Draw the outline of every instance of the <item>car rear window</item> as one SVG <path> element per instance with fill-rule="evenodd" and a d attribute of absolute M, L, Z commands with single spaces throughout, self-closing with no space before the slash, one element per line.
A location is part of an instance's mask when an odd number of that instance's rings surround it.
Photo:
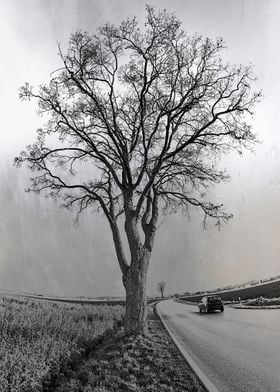
<path fill-rule="evenodd" d="M 214 303 L 220 303 L 221 301 L 221 299 L 216 297 L 209 297 L 208 300 L 209 302 Z"/>

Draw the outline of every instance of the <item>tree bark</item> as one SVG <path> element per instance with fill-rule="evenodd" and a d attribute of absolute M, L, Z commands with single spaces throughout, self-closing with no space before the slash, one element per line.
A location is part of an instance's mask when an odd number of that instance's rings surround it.
<path fill-rule="evenodd" d="M 150 257 L 150 252 L 143 250 L 137 259 L 132 261 L 131 265 L 123 276 L 123 281 L 126 292 L 126 301 L 125 324 L 125 330 L 127 334 L 145 334 L 148 328 L 147 321 L 147 309 L 146 286 L 148 266 Z"/>
<path fill-rule="evenodd" d="M 147 219 L 142 220 L 142 227 L 145 234 L 145 239 L 143 244 L 139 231 L 139 215 L 133 207 L 133 197 L 132 192 L 127 191 L 124 195 L 125 203 L 126 207 L 125 212 L 125 230 L 129 246 L 130 254 L 130 264 L 125 266 L 123 273 L 123 282 L 126 292 L 125 332 L 128 334 L 145 334 L 148 328 L 147 315 L 147 309 L 146 286 L 148 268 L 155 234 L 155 225 L 158 215 L 157 198 L 153 201 L 152 216 L 148 225 L 145 223 Z"/>

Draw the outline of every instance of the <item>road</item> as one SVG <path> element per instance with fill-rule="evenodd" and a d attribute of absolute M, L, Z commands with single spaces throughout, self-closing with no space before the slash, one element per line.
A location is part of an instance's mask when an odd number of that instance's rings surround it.
<path fill-rule="evenodd" d="M 224 313 L 217 312 L 208 314 L 199 312 L 196 306 L 178 303 L 170 300 L 158 303 L 157 307 L 165 322 L 190 356 L 219 391 L 224 392 L 280 392 L 280 310 L 238 310 L 226 306 Z"/>

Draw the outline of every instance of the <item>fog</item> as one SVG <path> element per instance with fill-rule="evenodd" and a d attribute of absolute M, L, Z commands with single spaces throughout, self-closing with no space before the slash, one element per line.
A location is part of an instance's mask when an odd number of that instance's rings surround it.
<path fill-rule="evenodd" d="M 97 27 L 108 21 L 117 22 L 127 17 L 136 15 L 142 21 L 145 15 L 145 7 L 142 1 L 118 0 L 114 1 L 80 0 L 11 0 L 0 2 L 0 27 L 2 52 L 0 77 L 1 87 L 0 103 L 1 108 L 0 140 L 2 145 L 0 164 L 1 189 L 0 194 L 0 288 L 56 295 L 83 295 L 88 296 L 123 295 L 121 277 L 115 256 L 109 228 L 104 218 L 89 211 L 81 215 L 79 224 L 74 224 L 74 216 L 71 212 L 63 210 L 53 200 L 25 193 L 30 175 L 26 168 L 18 169 L 12 166 L 13 159 L 25 146 L 33 141 L 36 129 L 44 124 L 47 119 L 37 116 L 35 103 L 21 103 L 18 97 L 18 88 L 27 81 L 35 86 L 49 80 L 50 73 L 60 66 L 57 54 L 57 41 L 66 49 L 69 35 L 78 29 L 94 32 Z M 232 177 L 232 181 L 209 190 L 209 199 L 224 203 L 226 210 L 234 215 L 233 219 L 219 230 L 210 221 L 206 231 L 202 224 L 202 214 L 198 211 L 191 211 L 190 217 L 179 214 L 164 217 L 158 230 L 149 273 L 148 294 L 156 294 L 157 281 L 166 280 L 166 291 L 171 293 L 212 288 L 280 274 L 279 250 L 280 210 L 279 206 L 280 186 L 280 128 L 278 118 L 279 107 L 280 59 L 279 53 L 280 5 L 277 1 L 216 0 L 170 1 L 146 1 L 158 8 L 165 8 L 176 13 L 182 21 L 184 29 L 191 34 L 195 32 L 212 37 L 222 36 L 226 42 L 225 60 L 237 64 L 254 64 L 258 88 L 262 89 L 264 97 L 256 109 L 254 128 L 261 142 L 256 148 L 254 153 L 245 152 L 242 156 L 233 155 L 222 158 L 220 165 L 227 168 Z"/>

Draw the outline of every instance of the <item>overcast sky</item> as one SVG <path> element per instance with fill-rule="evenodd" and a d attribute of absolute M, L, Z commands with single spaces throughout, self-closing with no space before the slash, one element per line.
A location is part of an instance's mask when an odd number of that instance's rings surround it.
<path fill-rule="evenodd" d="M 123 294 L 120 274 L 107 224 L 102 217 L 88 213 L 84 214 L 79 225 L 74 225 L 72 213 L 62 210 L 51 200 L 24 193 L 24 188 L 28 186 L 28 172 L 23 169 L 15 169 L 12 165 L 12 158 L 28 144 L 33 141 L 36 129 L 44 124 L 44 118 L 38 117 L 33 103 L 21 103 L 18 98 L 18 88 L 27 81 L 35 86 L 49 80 L 50 73 L 60 66 L 57 54 L 57 41 L 66 49 L 70 34 L 78 29 L 95 32 L 96 28 L 108 21 L 116 23 L 127 17 L 137 16 L 142 22 L 145 16 L 145 3 L 175 12 L 182 21 L 182 27 L 190 34 L 197 33 L 214 38 L 221 35 L 228 45 L 224 53 L 225 60 L 237 64 L 254 64 L 259 88 L 263 90 L 264 100 L 257 106 L 254 122 L 254 129 L 262 142 L 256 149 L 255 154 L 245 153 L 242 157 L 233 155 L 224 159 L 221 164 L 228 169 L 232 176 L 232 182 L 213 189 L 209 195 L 215 200 L 223 202 L 227 210 L 234 214 L 234 219 L 219 231 L 211 225 L 203 231 L 200 214 L 194 211 L 190 219 L 179 214 L 165 217 L 159 230 L 151 262 L 148 288 L 149 294 L 155 294 L 158 281 L 165 279 L 169 293 L 212 288 L 280 274 L 280 153 L 280 123 L 278 119 L 280 103 L 280 57 L 279 53 L 280 19 L 280 3 L 276 0 L 163 0 L 151 1 L 121 0 L 0 0 L 0 35 L 1 39 L 0 102 L 1 113 L 0 134 L 1 149 L 0 168 L 0 288 L 38 292 L 59 295 L 84 295 L 91 296 Z"/>

